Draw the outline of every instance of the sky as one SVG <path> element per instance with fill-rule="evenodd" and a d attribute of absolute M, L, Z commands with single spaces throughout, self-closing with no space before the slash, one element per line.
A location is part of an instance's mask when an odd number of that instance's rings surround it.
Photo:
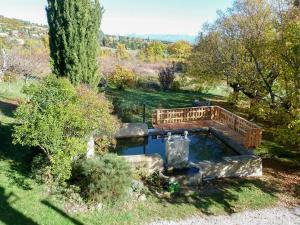
<path fill-rule="evenodd" d="M 232 5 L 233 0 L 102 0 L 101 3 L 105 9 L 101 29 L 108 34 L 118 34 L 122 35 L 131 34 L 179 34 L 194 35 L 198 34 L 205 22 L 211 22 L 215 20 L 217 10 L 224 10 Z M 47 24 L 45 12 L 46 0 L 0 0 L 0 14 L 8 17 L 21 19 L 41 24 Z"/>

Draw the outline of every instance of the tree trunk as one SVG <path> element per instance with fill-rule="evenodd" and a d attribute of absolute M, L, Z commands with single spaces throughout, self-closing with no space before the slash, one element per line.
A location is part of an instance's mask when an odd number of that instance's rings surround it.
<path fill-rule="evenodd" d="M 0 82 L 3 82 L 3 77 L 5 72 L 7 68 L 7 57 L 6 53 L 4 49 L 2 49 L 1 54 L 3 59 L 3 63 L 0 70 Z"/>
<path fill-rule="evenodd" d="M 232 102 L 236 105 L 238 102 L 240 91 L 235 89 L 233 91 L 233 101 L 235 102 Z"/>

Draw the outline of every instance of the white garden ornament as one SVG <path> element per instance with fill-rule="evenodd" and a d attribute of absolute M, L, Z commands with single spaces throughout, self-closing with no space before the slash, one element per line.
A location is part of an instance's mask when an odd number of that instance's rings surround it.
<path fill-rule="evenodd" d="M 174 135 L 173 137 L 169 131 L 168 136 L 166 143 L 166 152 L 167 164 L 169 168 L 178 169 L 182 169 L 187 167 L 189 163 L 188 161 L 189 159 L 189 145 L 190 141 L 188 137 L 188 133 L 186 130 L 184 133 L 184 137 L 180 135 Z"/>

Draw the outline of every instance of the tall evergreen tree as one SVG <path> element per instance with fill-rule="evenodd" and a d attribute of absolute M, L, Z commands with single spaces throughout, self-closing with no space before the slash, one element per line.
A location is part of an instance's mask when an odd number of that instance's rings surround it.
<path fill-rule="evenodd" d="M 59 76 L 68 77 L 74 85 L 84 83 L 94 87 L 98 84 L 100 78 L 97 60 L 97 56 L 99 52 L 100 32 L 100 26 L 103 11 L 98 0 L 48 0 L 48 5 L 46 9 L 49 27 L 49 36 L 53 73 Z"/>

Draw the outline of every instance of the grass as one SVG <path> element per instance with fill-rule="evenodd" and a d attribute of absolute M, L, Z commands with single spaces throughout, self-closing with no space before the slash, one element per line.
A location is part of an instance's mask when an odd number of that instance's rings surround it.
<path fill-rule="evenodd" d="M 0 96 L 2 99 L 17 100 L 21 98 L 25 97 L 23 93 L 22 94 L 22 90 L 25 84 L 25 81 L 23 80 L 18 80 L 14 82 L 4 82 L 0 83 Z"/>
<path fill-rule="evenodd" d="M 204 94 L 190 91 L 160 91 L 137 89 L 132 89 L 128 88 L 123 91 L 111 87 L 106 91 L 106 95 L 115 103 L 116 110 L 123 121 L 124 122 L 143 122 L 143 104 L 147 105 L 146 106 L 146 121 L 150 126 L 153 111 L 158 108 L 173 108 L 192 107 L 194 100 L 203 100 L 211 98 L 223 99 L 222 95 L 214 95 L 209 92 Z M 217 93 L 221 93 L 219 89 L 217 89 Z"/>
<path fill-rule="evenodd" d="M 154 194 L 149 196 L 145 202 L 133 203 L 128 202 L 125 206 L 113 208 L 105 208 L 99 211 L 84 213 L 67 213 L 59 196 L 49 195 L 45 186 L 38 184 L 30 178 L 30 164 L 34 153 L 32 150 L 19 146 L 14 146 L 11 139 L 12 127 L 14 123 L 13 112 L 15 108 L 14 100 L 24 97 L 20 93 L 21 87 L 16 83 L 15 89 L 11 88 L 7 89 L 11 93 L 1 92 L 0 103 L 0 191 L 0 224 L 30 225 L 41 224 L 134 224 L 140 224 L 157 219 L 178 219 L 187 217 L 193 215 L 199 215 L 222 214 L 242 211 L 248 209 L 256 209 L 273 206 L 277 204 L 279 190 L 270 182 L 259 179 L 230 179 L 217 181 L 207 182 L 202 185 L 200 191 L 190 195 L 184 195 L 167 199 L 156 197 Z M 150 111 L 160 105 L 163 107 L 182 107 L 191 105 L 194 99 L 199 99 L 212 96 L 208 94 L 200 94 L 189 92 L 147 92 L 140 90 L 135 90 L 129 89 L 121 94 L 122 98 L 131 103 L 139 104 L 143 102 L 147 104 L 148 112 L 148 120 Z M 108 93 L 111 98 L 120 96 L 119 92 L 111 88 Z M 268 145 L 265 145 L 265 152 L 268 152 Z M 7 84 L 1 84 L 2 87 Z"/>
<path fill-rule="evenodd" d="M 259 148 L 255 149 L 255 154 L 265 159 L 271 159 L 271 160 L 285 164 L 285 167 L 291 169 L 296 168 L 294 169 L 300 168 L 300 152 L 298 147 L 294 146 L 283 145 L 276 142 L 273 137 L 272 133 L 266 128 L 264 132 L 264 138 L 262 144 Z"/>

